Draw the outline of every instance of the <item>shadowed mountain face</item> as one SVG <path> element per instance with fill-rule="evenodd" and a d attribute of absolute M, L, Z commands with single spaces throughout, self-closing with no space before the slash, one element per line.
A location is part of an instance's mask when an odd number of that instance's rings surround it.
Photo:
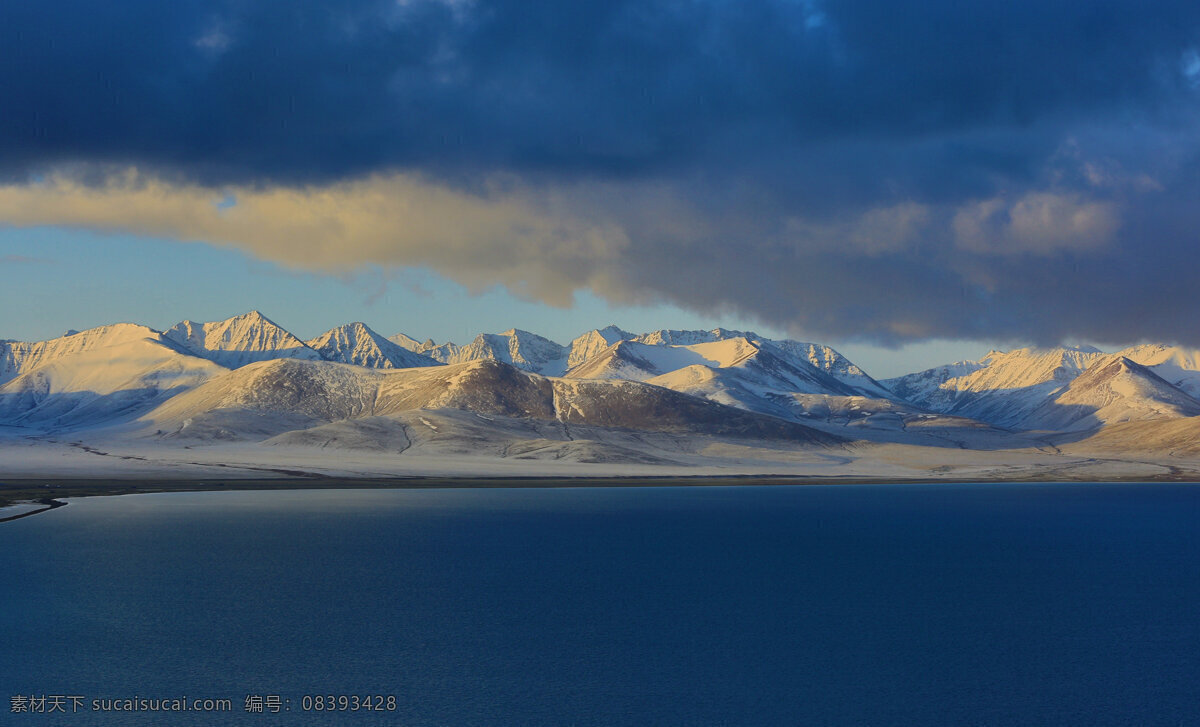
<path fill-rule="evenodd" d="M 658 387 L 629 381 L 609 382 L 556 380 L 554 384 L 558 418 L 566 423 L 577 422 L 598 426 L 662 432 L 698 433 L 759 439 L 779 439 L 802 443 L 830 445 L 841 439 L 798 424 L 715 403 Z"/>
<path fill-rule="evenodd" d="M 418 377 L 400 374 L 380 381 L 376 406 L 377 413 L 387 415 L 419 409 L 452 409 L 465 410 L 487 415 L 520 418 L 555 419 L 554 394 L 550 380 L 524 372 L 510 365 L 490 360 L 482 360 L 470 363 L 448 366 Z"/>
<path fill-rule="evenodd" d="M 623 381 L 572 381 L 547 379 L 496 361 L 483 361 L 426 369 L 383 372 L 336 364 L 281 360 L 248 366 L 228 373 L 175 398 L 144 416 L 145 425 L 157 432 L 177 436 L 237 438 L 237 421 L 246 420 L 246 439 L 297 429 L 296 422 L 315 424 L 375 417 L 395 417 L 419 411 L 458 410 L 485 416 L 642 431 L 779 439 L 801 444 L 834 445 L 840 439 L 796 424 L 724 406 L 642 383 Z M 280 421 L 278 431 L 263 430 L 264 420 Z M 215 421 L 219 435 L 206 427 Z"/>

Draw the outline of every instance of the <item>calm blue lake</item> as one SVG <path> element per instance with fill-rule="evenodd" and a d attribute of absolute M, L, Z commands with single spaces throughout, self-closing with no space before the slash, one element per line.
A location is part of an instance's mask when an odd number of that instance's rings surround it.
<path fill-rule="evenodd" d="M 76 499 L 64 508 L 0 525 L 0 684 L 4 724 L 555 725 L 1200 725 L 1200 486 L 1164 484 L 1004 485 L 223 492 Z M 92 699 L 177 698 L 231 699 L 233 713 L 92 714 Z M 304 712 L 305 695 L 393 695 L 394 712 Z M 14 695 L 82 695 L 89 713 L 69 717 L 10 713 Z M 244 712 L 246 696 L 278 696 L 292 711 L 275 715 Z"/>

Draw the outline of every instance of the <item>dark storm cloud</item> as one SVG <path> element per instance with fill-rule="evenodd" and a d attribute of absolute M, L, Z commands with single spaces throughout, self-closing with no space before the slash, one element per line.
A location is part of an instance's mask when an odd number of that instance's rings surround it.
<path fill-rule="evenodd" d="M 410 0 L 385 2 L 9 2 L 0 7 L 0 174 L 17 185 L 69 164 L 93 175 L 128 165 L 173 184 L 256 189 L 331 184 L 375 175 L 408 174 L 470 195 L 494 195 L 497 181 L 539 197 L 559 189 L 572 216 L 619 227 L 629 244 L 605 249 L 596 276 L 539 263 L 537 270 L 618 298 L 666 299 L 701 309 L 728 309 L 817 333 L 898 341 L 938 336 L 1129 339 L 1144 336 L 1189 339 L 1200 305 L 1185 295 L 1196 262 L 1197 126 L 1200 91 L 1200 4 L 1193 2 L 897 2 L 893 0 L 689 1 Z M 647 206 L 647 188 L 672 201 L 669 221 Z M 406 263 L 405 255 L 381 256 L 376 239 L 363 261 Z"/>
<path fill-rule="evenodd" d="M 779 145 L 791 147 L 858 139 L 895 141 L 1132 111 L 1157 114 L 1185 82 L 1178 68 L 1200 29 L 1200 4 L 1161 1 L 1149 9 L 1130 2 L 757 2 L 483 1 L 326 2 L 88 2 L 6 3 L 0 11 L 0 78 L 4 107 L 0 154 L 9 170 L 79 159 L 151 164 L 208 180 L 305 181 L 390 167 L 421 166 L 634 174 L 709 159 L 747 165 Z M 989 158 L 987 148 L 961 150 L 966 162 L 1020 172 L 1024 158 Z"/>

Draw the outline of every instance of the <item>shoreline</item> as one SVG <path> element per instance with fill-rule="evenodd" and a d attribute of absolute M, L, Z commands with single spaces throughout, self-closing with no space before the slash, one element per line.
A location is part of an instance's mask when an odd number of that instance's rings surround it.
<path fill-rule="evenodd" d="M 49 497 L 45 497 L 34 501 L 35 503 L 45 505 L 45 507 L 20 513 L 12 516 L 0 517 L 0 523 L 7 522 L 42 513 L 57 508 L 66 506 L 68 503 Z M 22 504 L 0 500 L 0 507 L 4 507 L 15 504 Z"/>
<path fill-rule="evenodd" d="M 940 477 L 898 478 L 829 476 L 745 475 L 581 476 L 465 476 L 357 477 L 234 478 L 216 480 L 155 478 L 133 479 L 111 478 L 21 478 L 0 481 L 0 507 L 31 502 L 48 505 L 43 508 L 0 519 L 1 523 L 41 513 L 67 505 L 60 498 L 94 497 L 176 492 L 369 489 L 565 488 L 588 487 L 687 487 L 923 484 L 974 482 L 981 484 L 1028 484 L 1060 482 L 1131 483 L 1200 483 L 1194 478 L 1181 475 L 1167 474 L 1154 477 L 1082 478 L 1011 477 L 1007 478 L 952 478 Z"/>

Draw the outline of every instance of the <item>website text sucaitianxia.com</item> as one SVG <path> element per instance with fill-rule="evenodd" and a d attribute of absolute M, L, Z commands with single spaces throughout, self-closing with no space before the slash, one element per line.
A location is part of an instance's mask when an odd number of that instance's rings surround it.
<path fill-rule="evenodd" d="M 192 698 L 185 696 L 159 698 L 135 696 L 131 698 L 95 698 L 74 694 L 24 694 L 11 696 L 10 713 L 63 713 L 102 712 L 232 712 L 236 703 L 231 699 Z M 306 695 L 297 700 L 277 694 L 255 694 L 246 696 L 242 704 L 244 711 L 254 713 L 271 713 L 290 712 L 294 708 L 304 712 L 395 712 L 398 706 L 396 695 L 369 694 L 361 695 Z"/>
<path fill-rule="evenodd" d="M 11 697 L 10 713 L 68 713 L 91 712 L 229 712 L 233 710 L 233 701 L 229 699 L 190 698 L 186 696 L 159 698 L 135 696 L 131 698 L 91 698 L 81 695 L 17 695 Z"/>

